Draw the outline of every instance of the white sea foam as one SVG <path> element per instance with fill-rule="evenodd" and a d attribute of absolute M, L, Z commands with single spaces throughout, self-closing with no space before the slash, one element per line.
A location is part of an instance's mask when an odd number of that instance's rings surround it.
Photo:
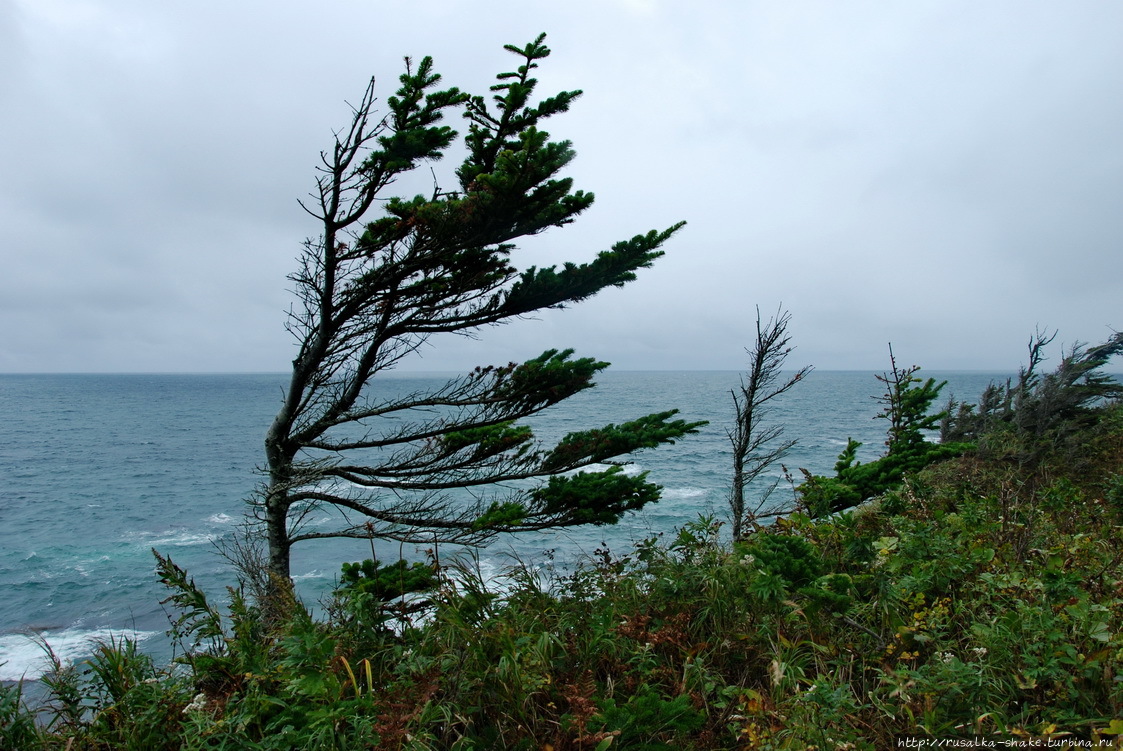
<path fill-rule="evenodd" d="M 56 631 L 41 631 L 37 633 L 20 633 L 0 635 L 0 681 L 17 681 L 23 679 L 38 679 L 51 667 L 44 646 L 44 642 L 65 665 L 89 656 L 97 645 L 127 637 L 137 641 L 145 641 L 159 632 L 111 630 L 106 628 L 87 630 L 73 628 Z"/>
<path fill-rule="evenodd" d="M 225 513 L 220 512 L 207 517 L 206 521 L 213 524 L 226 524 L 234 521 L 235 518 Z"/>
<path fill-rule="evenodd" d="M 504 576 L 504 567 L 498 561 L 486 558 L 475 558 L 468 555 L 463 556 L 455 556 L 450 560 L 444 560 L 443 574 L 461 586 L 468 579 L 481 581 L 491 591 L 505 592 L 508 584 Z"/>
<path fill-rule="evenodd" d="M 664 488 L 662 495 L 663 499 L 676 500 L 681 500 L 698 498 L 706 495 L 708 491 L 704 488 L 684 487 L 686 488 Z"/>
<path fill-rule="evenodd" d="M 73 571 L 77 572 L 80 576 L 86 577 L 90 576 L 90 572 L 88 566 L 95 566 L 100 563 L 110 560 L 108 556 L 104 555 L 94 559 L 79 562 L 70 567 Z"/>
<path fill-rule="evenodd" d="M 317 579 L 327 579 L 329 577 L 318 569 L 315 569 L 306 573 L 291 576 L 291 578 L 294 582 Z"/>
<path fill-rule="evenodd" d="M 196 530 L 180 529 L 172 529 L 156 532 L 135 532 L 126 534 L 126 539 L 138 541 L 146 547 L 179 547 L 208 544 L 218 539 L 219 535 L 209 532 L 201 532 Z"/>
<path fill-rule="evenodd" d="M 604 463 L 597 463 L 563 473 L 565 475 L 573 475 L 584 472 L 586 473 L 606 471 L 615 465 Z M 637 463 L 632 462 L 621 465 L 621 469 L 626 476 L 635 476 L 645 471 L 643 467 Z"/>

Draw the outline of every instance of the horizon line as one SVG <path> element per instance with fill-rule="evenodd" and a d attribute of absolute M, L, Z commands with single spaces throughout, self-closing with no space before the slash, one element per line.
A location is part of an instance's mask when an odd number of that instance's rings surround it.
<path fill-rule="evenodd" d="M 85 370 L 29 371 L 0 371 L 0 377 L 19 376 L 242 376 L 272 376 L 285 377 L 292 374 L 287 371 L 253 370 L 186 370 L 182 371 L 168 370 L 90 370 Z M 604 370 L 599 374 L 614 373 L 744 373 L 745 368 L 613 368 Z M 965 368 L 922 368 L 917 372 L 944 373 L 1016 374 L 1016 370 L 981 367 Z M 448 375 L 465 374 L 469 371 L 454 369 L 403 370 L 382 371 L 381 376 Z M 811 372 L 846 373 L 876 373 L 887 372 L 887 368 L 838 368 L 814 367 Z M 795 372 L 798 368 L 782 369 L 782 372 Z M 1122 376 L 1123 371 L 1104 371 Z"/>

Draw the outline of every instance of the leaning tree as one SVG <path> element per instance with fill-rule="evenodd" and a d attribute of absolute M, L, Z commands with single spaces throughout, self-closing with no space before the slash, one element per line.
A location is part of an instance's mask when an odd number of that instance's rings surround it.
<path fill-rule="evenodd" d="M 727 433 L 732 449 L 733 470 L 729 501 L 734 542 L 745 539 L 758 519 L 775 517 L 790 513 L 792 509 L 770 510 L 765 515 L 760 513 L 779 484 L 779 477 L 761 491 L 756 508 L 747 508 L 746 493 L 750 485 L 784 457 L 796 444 L 795 439 L 783 439 L 784 426 L 767 422 L 775 400 L 783 396 L 813 370 L 813 366 L 804 366 L 791 373 L 783 373 L 783 367 L 793 348 L 787 329 L 792 316 L 782 308 L 764 324 L 757 308 L 755 344 L 747 352 L 750 361 L 747 375 L 742 377 L 739 387 L 731 391 L 735 412 L 735 423 Z"/>
<path fill-rule="evenodd" d="M 312 203 L 304 206 L 321 224 L 321 235 L 305 243 L 293 281 L 297 298 L 287 326 L 299 344 L 288 388 L 265 440 L 268 478 L 254 504 L 266 532 L 269 572 L 288 578 L 292 544 L 318 538 L 390 539 L 403 542 L 481 544 L 497 533 L 616 522 L 625 512 L 657 500 L 659 487 L 621 470 L 622 457 L 636 450 L 669 443 L 701 426 L 675 418 L 673 409 L 626 422 L 569 434 L 552 446 L 538 440 L 523 420 L 587 388 L 607 364 L 554 349 L 523 363 L 481 367 L 431 390 L 401 394 L 385 387 L 383 376 L 437 334 L 467 334 L 544 309 L 559 308 L 628 282 L 663 253 L 658 249 L 683 223 L 621 241 L 585 263 L 517 269 L 512 240 L 570 223 L 595 200 L 559 174 L 575 156 L 569 141 L 553 141 L 539 126 L 544 119 L 566 111 L 581 92 L 568 90 L 532 103 L 537 81 L 530 74 L 549 53 L 543 35 L 523 48 L 505 47 L 521 60 L 516 70 L 499 74 L 489 99 L 442 88 L 428 56 L 415 67 L 407 60 L 400 87 L 376 116 L 373 79 L 330 151 L 324 152 Z M 444 114 L 460 107 L 469 123 L 463 143 L 467 156 L 455 172 L 455 188 L 412 197 L 384 195 L 395 179 L 441 157 L 458 135 L 441 121 Z M 330 506 L 339 524 L 329 530 L 306 523 Z"/>

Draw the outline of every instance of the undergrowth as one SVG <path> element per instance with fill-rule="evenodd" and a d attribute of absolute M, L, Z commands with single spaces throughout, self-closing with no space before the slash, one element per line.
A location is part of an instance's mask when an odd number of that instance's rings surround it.
<path fill-rule="evenodd" d="M 171 631 L 184 650 L 176 665 L 159 669 L 128 640 L 104 644 L 84 666 L 55 665 L 45 680 L 47 704 L 29 710 L 16 685 L 0 689 L 0 747 L 15 749 L 551 749 L 555 751 L 622 749 L 875 749 L 895 747 L 899 735 L 1110 741 L 1123 730 L 1123 552 L 1118 543 L 1123 517 L 1123 406 L 1100 404 L 1094 425 L 1086 425 L 1075 466 L 1071 435 L 1060 453 L 1041 451 L 1032 464 L 1004 453 L 971 451 L 910 474 L 900 485 L 863 506 L 818 519 L 798 512 L 731 545 L 714 518 L 699 518 L 668 540 L 652 538 L 624 551 L 601 550 L 570 572 L 526 564 L 489 583 L 469 563 L 350 567 L 325 619 L 316 619 L 296 600 L 264 610 L 235 590 L 221 612 L 170 559 L 158 558 L 158 569 L 179 615 Z"/>

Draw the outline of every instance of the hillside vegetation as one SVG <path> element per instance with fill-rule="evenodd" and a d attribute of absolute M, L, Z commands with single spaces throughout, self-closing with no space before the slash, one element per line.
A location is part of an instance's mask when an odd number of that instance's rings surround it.
<path fill-rule="evenodd" d="M 57 667 L 47 679 L 48 706 L 32 713 L 12 686 L 0 696 L 0 747 L 19 749 L 646 749 L 875 749 L 896 747 L 899 735 L 1106 741 L 1123 732 L 1123 548 L 1123 411 L 1118 384 L 1100 370 L 1123 346 L 1119 335 L 1102 347 L 1071 350 L 1054 373 L 1040 374 L 1034 360 L 1017 381 L 995 386 L 975 406 L 949 405 L 942 430 L 959 455 L 931 450 L 928 466 L 906 465 L 892 487 L 859 506 L 827 515 L 798 511 L 729 544 L 717 519 L 702 518 L 664 539 L 653 538 L 628 551 L 603 550 L 568 573 L 530 565 L 514 567 L 500 582 L 484 582 L 471 565 L 361 564 L 347 567 L 326 617 L 317 619 L 298 601 L 262 603 L 235 591 L 222 612 L 167 558 L 157 562 L 179 618 L 173 629 L 185 650 L 176 667 L 159 668 L 127 641 L 103 645 L 86 665 Z M 835 484 L 856 486 L 857 474 L 842 460 Z M 832 504 L 822 481 L 811 484 L 815 505 Z"/>

